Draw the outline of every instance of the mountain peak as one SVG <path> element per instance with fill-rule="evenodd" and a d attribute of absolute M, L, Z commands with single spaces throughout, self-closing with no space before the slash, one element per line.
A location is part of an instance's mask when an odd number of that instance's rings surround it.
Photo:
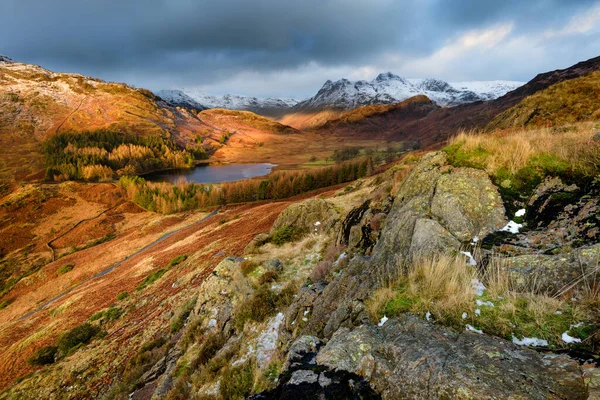
<path fill-rule="evenodd" d="M 398 75 L 392 74 L 394 73 L 387 71 L 389 72 L 380 73 L 375 79 L 376 82 L 388 81 L 389 80 L 397 79 L 401 80 L 401 79 Z"/>

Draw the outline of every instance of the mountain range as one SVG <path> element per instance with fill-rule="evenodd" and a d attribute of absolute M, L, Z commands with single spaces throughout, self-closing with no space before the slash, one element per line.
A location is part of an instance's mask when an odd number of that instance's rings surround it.
<path fill-rule="evenodd" d="M 373 81 L 351 81 L 344 78 L 333 82 L 329 79 L 314 96 L 302 101 L 289 98 L 261 98 L 239 95 L 227 95 L 215 96 L 206 94 L 197 89 L 187 88 L 176 90 L 160 90 L 155 92 L 159 97 L 176 105 L 201 110 L 209 108 L 220 108 L 251 111 L 265 116 L 278 117 L 289 113 L 321 111 L 326 109 L 348 111 L 362 106 L 394 104 L 418 95 L 425 95 L 438 105 L 446 107 L 480 101 L 493 100 L 523 85 L 523 82 L 509 81 L 479 81 L 450 83 L 439 79 L 407 79 L 389 72 L 379 74 Z"/>

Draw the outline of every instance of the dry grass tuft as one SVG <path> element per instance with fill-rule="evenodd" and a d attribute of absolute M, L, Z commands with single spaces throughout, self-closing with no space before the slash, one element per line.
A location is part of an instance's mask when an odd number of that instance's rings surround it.
<path fill-rule="evenodd" d="M 577 292 L 567 291 L 555 296 L 540 292 L 535 281 L 524 284 L 516 282 L 499 262 L 491 263 L 483 274 L 465 264 L 464 257 L 442 255 L 418 260 L 409 273 L 390 286 L 377 290 L 365 304 L 374 322 L 384 315 L 389 317 L 409 312 L 424 316 L 428 312 L 435 321 L 463 330 L 467 323 L 486 333 L 506 338 L 534 337 L 547 340 L 551 347 L 565 347 L 561 334 L 566 332 L 582 339 L 591 339 L 597 331 L 599 316 L 598 310 L 600 289 L 596 282 L 586 282 Z M 486 288 L 481 296 L 474 291 L 474 284 L 477 280 L 483 282 Z M 574 328 L 580 321 L 585 324 Z M 572 297 L 577 297 L 577 302 L 571 301 Z"/>

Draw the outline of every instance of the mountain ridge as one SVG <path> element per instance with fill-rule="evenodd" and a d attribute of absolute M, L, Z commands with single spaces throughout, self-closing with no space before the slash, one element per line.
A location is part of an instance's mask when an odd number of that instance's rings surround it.
<path fill-rule="evenodd" d="M 418 95 L 425 95 L 439 106 L 453 106 L 478 101 L 492 100 L 524 84 L 524 82 L 495 80 L 491 81 L 451 82 L 433 78 L 422 78 L 408 79 L 385 71 L 370 81 L 362 80 L 354 81 L 344 78 L 335 81 L 327 80 L 315 95 L 302 101 L 290 98 L 277 98 L 273 97 L 261 98 L 250 96 L 230 94 L 220 95 L 209 95 L 197 89 L 188 88 L 165 90 L 158 90 L 153 93 L 174 105 L 198 109 L 223 108 L 232 110 L 251 111 L 261 115 L 272 117 L 280 117 L 290 113 L 327 110 L 348 111 L 362 106 L 395 104 Z"/>

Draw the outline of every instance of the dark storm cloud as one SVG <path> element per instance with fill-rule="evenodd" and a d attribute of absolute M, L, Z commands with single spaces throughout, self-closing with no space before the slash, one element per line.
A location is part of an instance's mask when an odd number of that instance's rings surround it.
<path fill-rule="evenodd" d="M 0 7 L 0 52 L 18 60 L 36 63 L 55 70 L 74 71 L 113 80 L 124 80 L 153 88 L 181 85 L 198 85 L 224 80 L 249 71 L 265 74 L 298 70 L 307 65 L 361 67 L 389 52 L 401 53 L 407 59 L 428 56 L 464 32 L 501 23 L 512 22 L 514 33 L 540 31 L 565 24 L 571 16 L 593 5 L 592 1 L 563 1 L 557 0 L 507 1 L 443 0 L 405 1 L 308 0 L 302 1 L 262 0 L 222 0 L 218 1 L 158 0 L 131 1 L 123 0 L 2 0 Z"/>

